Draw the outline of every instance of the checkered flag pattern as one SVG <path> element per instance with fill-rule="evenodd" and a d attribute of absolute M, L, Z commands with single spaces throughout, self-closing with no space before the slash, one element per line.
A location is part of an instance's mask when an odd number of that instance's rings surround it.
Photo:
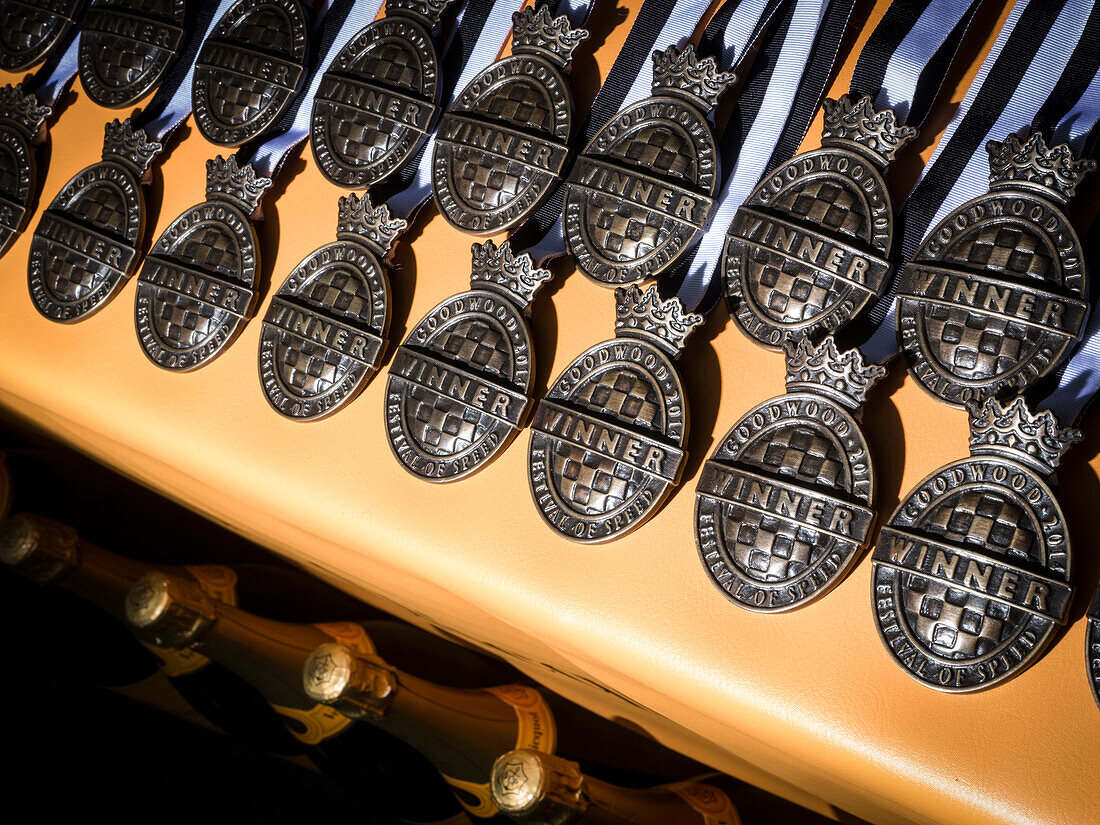
<path fill-rule="evenodd" d="M 958 659 L 984 656 L 1016 633 L 1029 620 L 1026 612 L 1014 610 L 1003 604 L 914 574 L 901 574 L 904 578 L 902 590 L 907 621 L 916 634 L 937 654 Z M 971 545 L 993 554 L 1002 555 L 1017 563 L 1033 559 L 1040 542 L 1024 509 L 998 495 L 979 490 L 967 489 L 954 499 L 941 502 L 937 510 L 920 526 L 938 539 L 960 546 Z"/>
<path fill-rule="evenodd" d="M 744 574 L 760 581 L 775 582 L 797 577 L 835 546 L 837 539 L 787 519 L 764 514 L 744 507 L 727 503 L 723 507 L 723 535 L 734 562 Z M 786 478 L 834 493 L 845 493 L 850 477 L 846 461 L 832 438 L 814 428 L 796 425 L 773 431 L 746 446 L 738 460 L 739 464 L 762 471 L 764 475 Z"/>
<path fill-rule="evenodd" d="M 329 144 L 345 164 L 366 167 L 384 157 L 402 142 L 408 132 L 407 128 L 390 120 L 358 110 L 352 111 L 334 104 L 334 113 L 328 124 Z M 383 41 L 365 52 L 349 69 L 384 87 L 398 89 L 419 96 L 419 82 L 423 65 L 417 54 L 409 49 L 407 44 L 390 41 Z"/>
<path fill-rule="evenodd" d="M 114 37 L 96 37 L 92 40 L 94 76 L 108 89 L 114 90 L 125 88 L 141 78 L 154 67 L 164 52 L 159 49 Z"/>
<path fill-rule="evenodd" d="M 287 391 L 300 397 L 311 398 L 321 396 L 343 380 L 349 371 L 357 367 L 357 362 L 330 348 L 280 330 L 276 353 L 276 361 L 282 382 Z M 323 314 L 344 316 L 357 325 L 369 321 L 371 302 L 370 290 L 361 279 L 341 268 L 332 268 L 317 277 L 301 295 L 306 302 L 321 310 Z"/>
<path fill-rule="evenodd" d="M 927 340 L 933 345 L 936 359 L 953 375 L 967 380 L 991 380 L 1017 367 L 1021 361 L 1028 359 L 1052 334 L 999 316 L 940 305 L 927 304 L 922 307 Z M 987 270 L 1012 281 L 1023 283 L 1036 282 L 1042 285 L 1053 267 L 1053 262 L 1043 243 L 1035 234 L 1023 231 L 1018 227 L 992 224 L 962 238 L 942 255 L 945 263 L 976 271 Z"/>
<path fill-rule="evenodd" d="M 152 312 L 156 329 L 163 345 L 184 351 L 199 345 L 216 332 L 228 319 L 228 313 L 212 305 L 157 288 Z M 171 256 L 185 262 L 199 270 L 234 280 L 239 277 L 236 266 L 239 250 L 235 237 L 214 225 L 203 224 L 171 251 Z"/>
<path fill-rule="evenodd" d="M 221 72 L 214 72 L 208 103 L 224 123 L 238 125 L 248 123 L 270 107 L 273 101 L 286 98 L 288 93 L 262 80 L 248 80 L 239 76 Z M 280 57 L 286 57 L 292 53 L 292 34 L 285 16 L 270 8 L 263 8 L 257 12 L 249 14 L 231 31 L 230 36 L 258 51 Z"/>
<path fill-rule="evenodd" d="M 455 162 L 459 169 L 456 179 L 456 195 L 475 209 L 489 211 L 498 209 L 513 201 L 528 188 L 535 173 L 523 163 L 486 154 L 476 149 L 461 147 L 454 152 Z M 474 100 L 471 111 L 490 121 L 497 121 L 530 134 L 553 135 L 554 127 L 553 113 L 546 92 L 538 85 L 522 79 L 493 88 L 493 93 Z"/>
<path fill-rule="evenodd" d="M 588 193 L 590 217 L 588 231 L 595 246 L 608 258 L 617 262 L 628 262 L 640 259 L 665 243 L 670 234 L 678 228 L 678 224 L 658 213 L 627 202 L 620 198 L 599 193 Z M 609 156 L 643 172 L 679 182 L 694 180 L 697 166 L 693 148 L 679 133 L 659 124 L 638 131 L 631 139 L 612 147 Z"/>
<path fill-rule="evenodd" d="M 455 456 L 479 441 L 496 421 L 486 414 L 455 401 L 439 392 L 410 384 L 405 410 L 408 432 L 428 454 L 447 457 Z M 513 358 L 511 344 L 501 330 L 480 318 L 474 317 L 457 323 L 429 342 L 430 349 L 446 360 L 506 384 L 512 384 Z"/>
<path fill-rule="evenodd" d="M 588 515 L 604 514 L 631 499 L 649 478 L 645 473 L 577 445 L 556 439 L 553 448 L 551 475 L 562 497 L 578 511 Z M 570 399 L 583 408 L 587 408 L 598 417 L 610 418 L 629 428 L 661 433 L 663 425 L 663 409 L 658 391 L 647 374 L 629 369 L 614 369 L 603 371 L 579 386 Z"/>
<path fill-rule="evenodd" d="M 31 6 L 20 5 L 17 11 L 4 15 L 4 25 L 0 27 L 0 36 L 13 51 L 20 53 L 27 51 L 38 44 L 46 34 L 54 29 L 58 22 L 58 18 L 45 12 L 40 12 Z"/>
<path fill-rule="evenodd" d="M 77 302 L 98 287 L 108 275 L 107 271 L 87 256 L 73 252 L 47 241 L 47 263 L 44 284 L 56 300 L 63 302 Z M 123 239 L 126 223 L 126 210 L 125 201 L 115 186 L 104 182 L 82 190 L 70 205 L 69 211 L 80 216 L 80 221 L 109 236 Z"/>

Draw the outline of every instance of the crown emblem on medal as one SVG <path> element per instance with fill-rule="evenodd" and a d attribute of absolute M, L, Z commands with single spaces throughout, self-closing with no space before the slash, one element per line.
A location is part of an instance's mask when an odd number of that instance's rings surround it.
<path fill-rule="evenodd" d="M 29 135 L 34 136 L 52 111 L 52 107 L 45 105 L 39 105 L 37 98 L 32 94 L 24 94 L 21 84 L 8 84 L 0 88 L 0 118 L 13 121 Z"/>
<path fill-rule="evenodd" d="M 872 153 L 885 164 L 892 162 L 898 151 L 917 135 L 917 128 L 899 124 L 895 111 L 887 108 L 877 112 L 869 95 L 864 95 L 855 100 L 847 93 L 836 100 L 828 99 L 824 100 L 824 127 L 822 141 L 824 145 L 842 142 L 855 143 L 856 147 Z"/>
<path fill-rule="evenodd" d="M 589 36 L 587 30 L 571 26 L 566 15 L 552 18 L 546 5 L 540 5 L 537 9 L 527 7 L 513 15 L 513 31 L 512 38 L 514 51 L 531 50 L 543 52 L 563 66 L 569 62 L 576 47 Z"/>
<path fill-rule="evenodd" d="M 1062 143 L 1052 147 L 1048 147 L 1041 133 L 1035 131 L 1023 142 L 1014 134 L 1009 134 L 1004 141 L 988 141 L 986 148 L 990 155 L 990 177 L 991 187 L 1009 185 L 1016 187 L 1021 185 L 1042 187 L 1047 195 L 1054 194 L 1059 200 L 1067 201 L 1073 197 L 1077 186 L 1084 177 L 1095 169 L 1096 165 L 1092 159 L 1077 160 L 1068 144 Z"/>
<path fill-rule="evenodd" d="M 375 208 L 367 194 L 361 198 L 353 194 L 339 198 L 338 209 L 337 236 L 350 234 L 362 239 L 384 259 L 392 249 L 396 240 L 407 227 L 407 223 L 403 218 L 392 219 L 388 207 L 384 203 Z"/>
<path fill-rule="evenodd" d="M 223 197 L 238 201 L 248 207 L 250 212 L 256 211 L 264 193 L 272 184 L 272 179 L 257 175 L 250 163 L 240 168 L 234 155 L 224 159 L 221 155 L 207 161 L 207 181 L 206 190 L 208 198 Z"/>
<path fill-rule="evenodd" d="M 679 95 L 687 97 L 704 111 L 708 111 L 716 106 L 721 95 L 737 78 L 733 72 L 720 72 L 713 57 L 697 59 L 693 46 L 689 44 L 682 49 L 674 45 L 653 52 L 653 93 Z"/>
<path fill-rule="evenodd" d="M 491 241 L 472 244 L 472 268 L 471 283 L 472 287 L 487 286 L 504 290 L 522 306 L 528 305 L 541 285 L 552 277 L 550 270 L 536 267 L 530 255 L 526 253 L 514 255 L 508 242 L 503 242 L 499 247 Z"/>
<path fill-rule="evenodd" d="M 431 22 L 433 26 L 438 23 L 443 13 L 454 0 L 386 0 L 386 15 L 402 12 L 407 12 L 425 18 Z"/>
<path fill-rule="evenodd" d="M 661 299 L 655 285 L 650 287 L 644 292 L 635 284 L 627 288 L 620 287 L 616 289 L 616 316 L 615 329 L 618 334 L 649 338 L 675 356 L 682 349 L 686 339 L 694 329 L 704 323 L 704 316 L 687 312 L 678 298 L 674 296 L 666 300 Z"/>
<path fill-rule="evenodd" d="M 143 174 L 152 160 L 162 149 L 162 143 L 150 140 L 143 129 L 134 129 L 130 117 L 124 121 L 115 119 L 106 125 L 103 152 L 104 159 L 111 154 L 136 169 Z"/>
<path fill-rule="evenodd" d="M 850 349 L 841 354 L 832 335 L 828 335 L 816 346 L 805 338 L 786 344 L 787 370 L 786 387 L 789 392 L 804 390 L 826 395 L 853 409 L 863 405 L 869 390 L 886 374 L 886 368 L 878 364 L 865 364 L 859 349 Z"/>
<path fill-rule="evenodd" d="M 1084 436 L 1076 428 L 1060 428 L 1054 414 L 1049 411 L 1033 413 L 1021 396 L 1006 405 L 994 398 L 989 399 L 979 407 L 973 404 L 967 407 L 970 418 L 970 449 L 972 454 L 992 453 L 997 454 L 1009 453 L 1009 457 L 1019 460 L 1049 475 L 1053 473 L 1065 451 Z"/>

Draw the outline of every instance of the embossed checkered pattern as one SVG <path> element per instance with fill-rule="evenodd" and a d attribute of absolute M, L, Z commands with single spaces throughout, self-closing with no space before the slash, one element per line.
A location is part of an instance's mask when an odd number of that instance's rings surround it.
<path fill-rule="evenodd" d="M 242 77 L 221 72 L 213 72 L 212 77 L 210 104 L 223 122 L 235 124 L 248 123 L 270 106 L 276 98 L 285 98 L 285 92 L 262 80 L 248 80 Z M 258 51 L 284 57 L 291 53 L 292 43 L 292 33 L 285 16 L 271 8 L 263 8 L 248 15 L 232 30 L 231 37 Z"/>
<path fill-rule="evenodd" d="M 915 574 L 904 574 L 902 591 L 908 622 L 916 634 L 938 654 L 959 659 L 985 655 L 1017 631 L 1027 620 L 1026 614 L 999 603 Z M 920 528 L 949 543 L 963 546 L 970 545 L 1017 563 L 1034 557 L 1038 539 L 1023 508 L 997 495 L 979 490 L 968 489 L 955 499 L 943 502 L 932 516 L 920 524 Z"/>
<path fill-rule="evenodd" d="M 212 334 L 226 321 L 229 314 L 211 305 L 158 288 L 153 309 L 154 322 L 163 344 L 186 350 L 201 343 Z M 235 279 L 237 275 L 237 245 L 234 238 L 212 226 L 203 226 L 194 232 L 182 243 L 173 249 L 171 255 L 202 271 Z"/>
<path fill-rule="evenodd" d="M 756 255 L 752 272 L 755 277 L 752 286 L 757 304 L 765 310 L 771 318 L 781 323 L 797 323 L 817 317 L 831 302 L 830 297 L 837 284 L 837 278 L 812 269 L 799 262 L 777 255 Z"/>
<path fill-rule="evenodd" d="M 107 87 L 125 87 L 135 82 L 153 68 L 162 54 L 161 50 L 152 48 L 115 37 L 95 36 L 94 41 L 94 62 L 96 78 Z"/>
<path fill-rule="evenodd" d="M 322 395 L 341 381 L 355 362 L 336 350 L 285 332 L 280 333 L 276 358 L 284 385 L 304 397 L 314 397 Z M 364 282 L 350 273 L 341 269 L 330 269 L 314 280 L 301 295 L 304 300 L 327 313 L 338 314 L 360 323 L 369 320 L 371 296 Z"/>
<path fill-rule="evenodd" d="M 47 256 L 47 264 L 45 274 L 45 285 L 60 301 L 78 301 L 97 287 L 107 272 L 87 256 L 70 251 L 50 243 L 51 254 Z M 121 238 L 126 224 L 125 202 L 113 185 L 101 184 L 83 191 L 69 209 L 82 222 L 112 236 Z"/>
<path fill-rule="evenodd" d="M 14 52 L 23 53 L 37 46 L 57 25 L 59 19 L 50 14 L 20 5 L 12 8 L 10 12 L 4 15 L 0 27 L 0 35 Z"/>
<path fill-rule="evenodd" d="M 775 201 L 773 208 L 787 213 L 806 224 L 817 225 L 852 238 L 867 240 L 868 235 L 867 216 L 862 212 L 860 201 L 850 189 L 834 180 L 826 178 L 819 178 L 810 181 L 804 186 L 788 190 Z"/>
<path fill-rule="evenodd" d="M 423 449 L 434 455 L 449 456 L 459 453 L 478 441 L 495 421 L 489 416 L 451 399 L 444 394 L 411 384 L 405 410 L 406 420 L 409 431 Z M 512 382 L 513 357 L 510 343 L 498 329 L 475 316 L 457 323 L 429 342 L 429 348 L 449 361 L 508 383 Z"/>
<path fill-rule="evenodd" d="M 924 306 L 924 327 L 936 358 L 952 375 L 971 380 L 992 379 L 1014 368 L 1034 351 L 1048 333 L 1001 317 L 960 308 L 929 304 Z M 1018 227 L 988 224 L 978 232 L 963 236 L 957 244 L 944 252 L 943 260 L 949 265 L 958 265 L 977 272 L 985 269 L 1014 281 L 1043 281 L 1053 268 L 1053 261 L 1040 240 L 1034 234 L 1022 232 Z"/>
<path fill-rule="evenodd" d="M 736 565 L 747 575 L 766 583 L 797 577 L 837 543 L 834 538 L 788 520 L 768 515 L 743 507 L 727 503 L 722 507 L 723 535 Z M 764 475 L 782 477 L 842 494 L 850 483 L 847 463 L 831 438 L 814 428 L 801 425 L 793 425 L 773 432 L 747 445 L 737 463 L 763 471 Z"/>
<path fill-rule="evenodd" d="M 640 471 L 563 440 L 555 440 L 552 458 L 551 476 L 564 500 L 580 512 L 590 515 L 606 513 L 633 497 L 649 476 Z M 578 387 L 571 399 L 583 407 L 587 407 L 599 417 L 610 417 L 629 427 L 660 432 L 663 425 L 660 396 L 650 377 L 642 373 L 624 369 L 605 371 Z"/>

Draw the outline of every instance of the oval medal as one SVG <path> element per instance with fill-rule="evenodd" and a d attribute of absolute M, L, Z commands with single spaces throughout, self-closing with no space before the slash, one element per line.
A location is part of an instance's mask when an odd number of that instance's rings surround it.
<path fill-rule="evenodd" d="M 295 420 L 316 420 L 336 412 L 357 396 L 377 370 L 384 351 L 390 316 L 390 289 L 382 262 L 406 224 L 404 220 L 391 220 L 386 205 L 374 209 L 368 197 L 340 198 L 337 240 L 314 251 L 296 267 L 272 299 L 263 323 L 259 348 L 260 382 L 273 409 Z"/>
<path fill-rule="evenodd" d="M 830 335 L 818 348 L 805 339 L 788 348 L 788 394 L 766 401 L 747 413 L 723 438 L 713 456 L 705 463 L 696 492 L 696 540 L 704 564 L 713 580 L 733 602 L 752 610 L 779 612 L 799 607 L 824 595 L 845 576 L 869 540 L 875 519 L 875 482 L 868 446 L 856 416 L 868 390 L 886 371 L 879 365 L 864 366 L 857 350 L 840 355 Z"/>
<path fill-rule="evenodd" d="M 395 456 L 412 474 L 430 481 L 452 481 L 473 474 L 498 456 L 515 438 L 529 411 L 534 366 L 530 329 L 524 315 L 537 289 L 552 276 L 548 270 L 535 268 L 529 254 L 513 256 L 506 242 L 498 248 L 491 242 L 473 245 L 472 289 L 448 299 L 429 312 L 397 350 L 388 378 L 385 411 L 387 435 Z"/>
<path fill-rule="evenodd" d="M 1 0 L 0 5 L 0 69 L 10 72 L 23 72 L 45 58 L 51 49 L 63 39 L 73 23 L 84 0 Z"/>
<path fill-rule="evenodd" d="M 20 84 L 0 87 L 0 257 L 4 254 L 22 231 L 29 217 L 30 202 L 34 196 L 37 183 L 34 145 L 40 142 L 45 122 L 51 111 L 50 106 L 40 106 L 34 95 L 25 95 Z"/>
<path fill-rule="evenodd" d="M 292 102 L 303 84 L 308 46 L 308 22 L 299 0 L 238 0 L 217 23 L 199 53 L 195 68 L 192 92 L 195 121 L 200 131 L 210 142 L 225 146 L 238 146 L 257 136 L 273 124 Z"/>
<path fill-rule="evenodd" d="M 75 322 L 90 316 L 107 304 L 130 278 L 138 262 L 138 248 L 144 236 L 145 206 L 140 182 L 153 158 L 161 151 L 161 144 L 149 141 L 143 129 L 134 130 L 129 118 L 123 124 L 116 119 L 106 126 L 102 160 L 82 170 L 66 184 L 44 212 L 33 237 L 28 265 L 28 287 L 35 307 L 43 316 L 58 322 Z"/>
<path fill-rule="evenodd" d="M 347 43 L 328 66 L 321 81 L 313 107 L 310 139 L 314 156 L 324 176 L 338 186 L 363 189 L 382 180 L 401 167 L 419 150 L 428 136 L 439 105 L 439 58 L 431 33 L 450 0 L 388 0 L 386 17 L 369 25 Z"/>
<path fill-rule="evenodd" d="M 618 337 L 588 349 L 560 374 L 536 409 L 533 421 L 528 466 L 531 490 L 543 519 L 563 536 L 579 542 L 603 542 L 626 534 L 651 518 L 679 480 L 683 470 L 688 423 L 688 406 L 680 377 L 672 362 L 690 332 L 704 321 L 701 315 L 685 313 L 677 297 L 662 302 L 654 285 L 644 293 L 635 286 L 616 289 Z"/>
<path fill-rule="evenodd" d="M 552 19 L 545 4 L 536 11 L 529 6 L 513 16 L 513 54 L 486 67 L 460 94 L 439 122 L 433 164 L 433 191 L 437 205 L 447 221 L 460 230 L 477 235 L 489 235 L 512 228 L 527 219 L 551 193 L 564 171 L 572 129 L 573 101 L 570 85 L 562 73 L 579 43 L 588 36 L 586 29 L 573 29 L 565 16 Z"/>
<path fill-rule="evenodd" d="M 872 589 L 878 630 L 892 657 L 912 676 L 930 687 L 955 692 L 978 691 L 1013 677 L 1035 661 L 1065 621 L 1072 592 L 1069 582 L 1070 546 L 1062 512 L 1043 476 L 1051 474 L 1061 454 L 1081 433 L 1059 429 L 1051 413 L 1031 414 L 1020 397 L 1006 407 L 992 398 L 981 408 L 971 407 L 971 457 L 954 462 L 930 474 L 904 499 L 880 533 L 873 557 Z"/>
<path fill-rule="evenodd" d="M 257 211 L 263 192 L 272 184 L 270 179 L 256 176 L 250 164 L 239 168 L 234 157 L 217 157 L 207 162 L 207 201 L 184 212 L 165 230 L 146 257 L 139 278 L 135 308 L 136 329 L 143 351 L 157 366 L 178 371 L 188 371 L 205 365 L 233 342 L 255 310 L 257 296 L 254 290 L 259 268 L 259 253 L 256 234 L 249 217 Z"/>
<path fill-rule="evenodd" d="M 1067 144 L 1048 149 L 1038 132 L 1022 143 L 1012 134 L 1002 144 L 991 140 L 991 192 L 961 205 L 930 232 L 899 278 L 897 314 L 900 348 L 910 372 L 926 390 L 955 406 L 1022 391 L 1049 372 L 1079 336 L 1087 314 L 1085 257 L 1079 238 L 1061 208 L 1072 196 L 1081 177 L 1095 166 L 1094 161 L 1075 161 Z"/>
<path fill-rule="evenodd" d="M 681 258 L 698 241 L 712 208 L 719 179 L 716 140 L 706 116 L 735 75 L 717 71 L 713 58 L 696 59 L 693 47 L 667 49 L 654 52 L 653 95 L 615 115 L 589 143 L 573 165 L 565 185 L 563 216 L 567 248 L 584 274 L 604 284 L 626 284 L 654 277 Z"/>
<path fill-rule="evenodd" d="M 1100 709 L 1100 588 L 1099 586 L 1090 606 L 1087 619 L 1086 636 L 1086 653 L 1088 677 L 1094 700 Z"/>
<path fill-rule="evenodd" d="M 139 101 L 159 83 L 183 45 L 186 4 L 185 0 L 108 0 L 90 7 L 82 27 L 79 48 L 79 75 L 85 91 L 93 102 L 111 108 L 127 107 Z"/>
<path fill-rule="evenodd" d="M 854 102 L 846 95 L 835 101 L 826 99 L 823 148 L 796 156 L 763 180 L 737 212 L 729 230 L 722 264 L 730 313 L 745 333 L 767 348 L 781 349 L 789 339 L 836 331 L 855 316 L 883 290 L 888 275 L 894 223 L 891 200 L 882 172 L 902 146 L 916 135 L 916 129 L 899 125 L 892 110 L 875 111 L 867 95 Z"/>

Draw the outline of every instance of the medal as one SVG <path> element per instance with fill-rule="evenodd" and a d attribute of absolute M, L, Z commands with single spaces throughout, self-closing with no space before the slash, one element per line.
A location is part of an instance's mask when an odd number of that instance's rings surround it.
<path fill-rule="evenodd" d="M 513 15 L 513 54 L 489 66 L 466 86 L 440 120 L 432 173 L 434 196 L 442 216 L 457 229 L 477 235 L 490 235 L 521 224 L 551 194 L 565 167 L 572 130 L 573 102 L 570 85 L 563 73 L 577 45 L 589 36 L 585 29 L 573 27 L 565 15 L 552 19 L 546 5 L 540 5 L 537 10 L 529 7 Z"/>
<path fill-rule="evenodd" d="M 0 69 L 13 73 L 24 72 L 47 57 L 49 52 L 69 35 L 84 5 L 84 0 L 37 0 L 33 3 L 26 0 L 6 0 L 0 3 Z"/>
<path fill-rule="evenodd" d="M 1093 696 L 1100 709 L 1100 588 L 1099 586 L 1090 606 L 1087 618 L 1086 639 L 1086 653 L 1089 681 Z"/>
<path fill-rule="evenodd" d="M 439 64 L 435 42 L 431 34 L 451 0 L 387 0 L 386 17 L 367 26 L 340 51 L 327 68 L 314 104 L 310 140 L 314 156 L 324 176 L 336 185 L 349 188 L 364 188 L 379 182 L 404 165 L 424 144 L 435 121 L 440 97 Z"/>
<path fill-rule="evenodd" d="M 959 405 L 1022 390 L 1050 372 L 1080 334 L 1088 310 L 1086 277 L 1080 240 L 1063 211 L 1082 177 L 1096 166 L 1092 160 L 1077 160 L 1066 143 L 1049 148 L 1039 132 L 1022 142 L 1014 135 L 987 144 L 991 159 L 990 192 L 958 206 L 929 233 L 901 275 L 896 313 L 901 350 L 911 374 L 930 392 L 949 404 Z"/>
<path fill-rule="evenodd" d="M 24 94 L 21 84 L 0 87 L 0 173 L 0 225 L 0 255 L 4 254 L 26 225 L 30 203 L 35 193 L 37 178 L 34 147 L 44 138 L 44 125 L 52 110 L 50 106 L 40 105 L 34 94 Z"/>
<path fill-rule="evenodd" d="M 1006 405 L 993 398 L 971 409 L 971 457 L 954 462 L 928 476 L 906 497 L 882 529 L 873 556 L 873 596 L 879 632 L 891 656 L 915 678 L 932 687 L 957 693 L 987 688 L 1018 674 L 1042 653 L 1066 618 L 1072 590 L 1069 581 L 1071 551 L 1062 512 L 1044 477 L 1052 474 L 1063 452 L 1082 435 L 1076 430 L 1059 429 L 1052 413 L 1032 414 L 1021 398 Z"/>
<path fill-rule="evenodd" d="M 691 330 L 703 323 L 702 316 L 685 312 L 677 298 L 662 300 L 653 286 L 644 292 L 635 286 L 616 289 L 616 337 L 586 350 L 557 377 L 533 417 L 528 466 L 532 492 L 543 519 L 562 536 L 588 544 L 617 538 L 638 527 L 652 517 L 682 476 L 688 427 L 688 407 L 681 379 L 673 363 Z"/>
<path fill-rule="evenodd" d="M 534 367 L 531 334 L 525 315 L 537 289 L 552 276 L 549 270 L 535 268 L 529 255 L 513 255 L 507 242 L 498 247 L 492 241 L 474 245 L 471 290 L 447 299 L 429 312 L 411 332 L 395 355 L 387 384 L 385 414 L 387 435 L 394 454 L 408 471 L 428 481 L 451 481 L 471 475 L 497 457 L 514 439 L 529 413 Z"/>
<path fill-rule="evenodd" d="M 81 34 L 79 54 L 79 75 L 85 91 L 93 102 L 111 108 L 123 108 L 135 104 L 158 84 L 178 54 L 184 42 L 185 0 L 109 0 L 94 4 L 87 12 Z"/>
<path fill-rule="evenodd" d="M 787 348 L 787 394 L 759 404 L 731 428 L 704 466 L 696 492 L 695 520 L 697 540 L 703 563 L 713 579 L 733 601 L 751 610 L 778 612 L 792 609 L 823 595 L 844 577 L 868 543 L 875 520 L 875 481 L 867 443 L 859 421 L 859 410 L 869 389 L 887 372 L 881 365 L 864 365 L 857 350 L 840 355 L 831 336 L 818 347 L 803 339 Z"/>
<path fill-rule="evenodd" d="M 653 96 L 635 103 L 611 118 L 577 158 L 566 182 L 564 213 L 565 238 L 569 251 L 584 274 L 607 285 L 631 283 L 653 277 L 670 267 L 694 246 L 708 221 L 720 181 L 716 140 L 706 116 L 735 77 L 732 73 L 718 71 L 714 58 L 697 59 L 693 48 L 672 46 L 653 53 Z"/>
<path fill-rule="evenodd" d="M 106 125 L 102 160 L 80 171 L 64 186 L 45 211 L 34 233 L 28 267 L 28 285 L 35 308 L 49 319 L 62 322 L 77 322 L 101 309 L 128 280 L 136 265 L 139 245 L 144 236 L 146 210 L 141 183 L 152 160 L 161 150 L 161 143 L 149 140 L 142 129 L 135 130 L 129 118 L 123 123 L 117 119 Z"/>
<path fill-rule="evenodd" d="M 882 173 L 897 151 L 916 135 L 916 129 L 900 125 L 892 110 L 875 111 L 868 95 L 855 100 L 846 94 L 837 101 L 825 100 L 825 125 L 821 149 L 796 156 L 763 180 L 739 211 L 729 231 L 723 264 L 731 316 L 758 343 L 769 348 L 781 348 L 787 340 L 836 330 L 861 311 L 882 290 L 889 268 L 888 258 L 893 240 L 893 209 Z"/>
<path fill-rule="evenodd" d="M 147 357 L 162 368 L 183 372 L 201 367 L 223 352 L 237 337 L 255 310 L 258 298 L 255 290 L 258 274 L 257 237 L 250 218 L 258 211 L 262 195 L 271 185 L 271 179 L 257 176 L 252 166 L 239 167 L 235 157 L 217 157 L 207 162 L 206 201 L 182 213 L 162 234 L 145 259 L 138 281 L 135 318 L 139 340 Z"/>
<path fill-rule="evenodd" d="M 390 290 L 383 263 L 397 237 L 406 228 L 405 220 L 391 220 L 385 204 L 375 209 L 368 198 L 352 195 L 340 199 L 336 240 L 314 251 L 294 269 L 273 297 L 265 317 L 260 339 L 259 364 L 261 384 L 272 407 L 287 417 L 299 420 L 317 420 L 338 410 L 358 395 L 378 368 L 385 349 L 390 317 Z"/>
<path fill-rule="evenodd" d="M 192 94 L 195 120 L 198 129 L 207 140 L 220 146 L 238 146 L 255 138 L 272 126 L 293 102 L 304 82 L 309 33 L 306 15 L 299 0 L 239 0 L 218 22 L 200 52 L 194 75 Z"/>

